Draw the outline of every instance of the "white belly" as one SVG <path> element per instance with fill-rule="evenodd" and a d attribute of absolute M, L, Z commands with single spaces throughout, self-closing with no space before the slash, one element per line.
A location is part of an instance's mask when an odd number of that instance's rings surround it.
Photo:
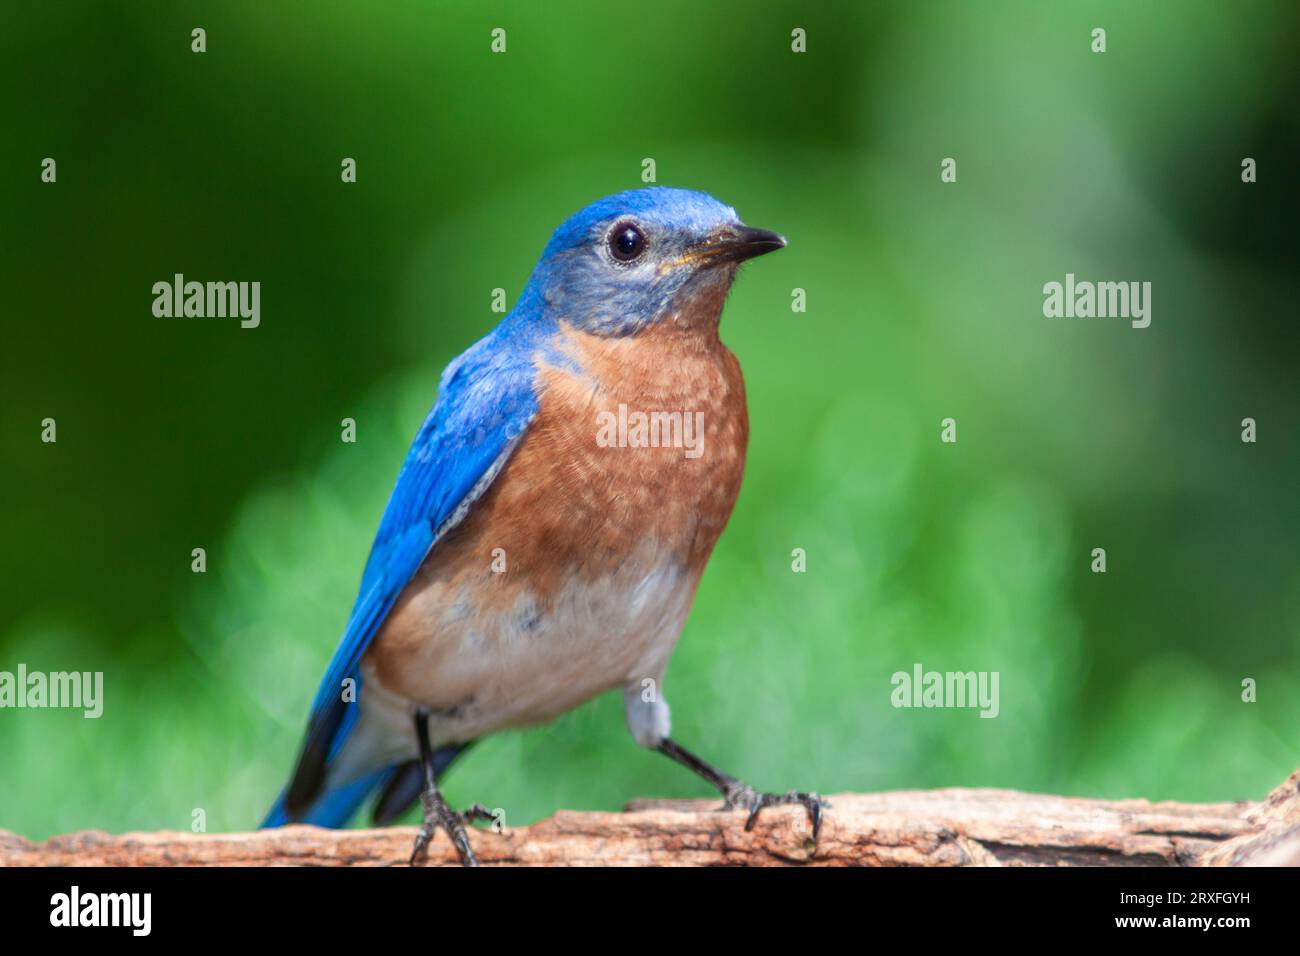
<path fill-rule="evenodd" d="M 402 619 L 404 627 L 424 627 L 439 647 L 438 663 L 419 676 L 429 692 L 417 701 L 385 689 L 373 667 L 363 660 L 360 719 L 336 768 L 337 780 L 418 755 L 411 720 L 416 707 L 428 707 L 431 743 L 435 746 L 467 742 L 494 731 L 545 722 L 610 689 L 642 684 L 647 678 L 658 683 L 683 626 L 695 590 L 696 578 L 675 562 L 663 563 L 650 572 L 639 562 L 628 561 L 617 571 L 589 583 L 573 575 L 541 611 L 541 603 L 524 591 L 508 610 L 475 611 L 469 594 L 448 595 L 436 581 L 412 597 Z M 416 656 L 410 666 L 425 666 Z"/>

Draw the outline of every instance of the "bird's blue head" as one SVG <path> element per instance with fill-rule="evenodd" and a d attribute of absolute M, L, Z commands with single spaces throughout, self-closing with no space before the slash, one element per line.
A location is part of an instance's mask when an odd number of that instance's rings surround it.
<path fill-rule="evenodd" d="M 627 335 L 666 320 L 684 323 L 714 322 L 740 262 L 786 245 L 780 234 L 744 226 L 733 209 L 704 193 L 674 188 L 651 187 L 607 196 L 575 214 L 555 231 L 533 274 L 532 283 L 550 316 L 597 335 Z"/>

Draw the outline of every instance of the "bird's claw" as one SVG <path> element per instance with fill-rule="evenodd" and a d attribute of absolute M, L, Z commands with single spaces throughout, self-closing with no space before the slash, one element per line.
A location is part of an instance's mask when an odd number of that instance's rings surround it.
<path fill-rule="evenodd" d="M 762 793 L 745 784 L 737 784 L 726 792 L 723 810 L 742 809 L 750 811 L 744 828 L 747 832 L 752 830 L 761 811 L 767 807 L 774 806 L 800 804 L 805 808 L 812 828 L 812 838 L 815 846 L 818 838 L 824 810 L 831 808 L 829 802 L 815 793 L 795 791 L 790 791 L 784 794 Z"/>
<path fill-rule="evenodd" d="M 496 822 L 497 816 L 492 810 L 481 804 L 476 803 L 455 814 L 465 826 L 470 826 L 476 822 Z"/>
<path fill-rule="evenodd" d="M 425 852 L 435 833 L 440 828 L 446 832 L 456 849 L 462 865 L 469 867 L 478 867 L 479 863 L 468 839 L 466 825 L 477 819 L 494 819 L 492 813 L 480 804 L 475 804 L 460 813 L 450 810 L 445 804 L 437 805 L 426 799 L 424 803 L 424 818 L 416 839 L 409 865 L 415 865 Z"/>

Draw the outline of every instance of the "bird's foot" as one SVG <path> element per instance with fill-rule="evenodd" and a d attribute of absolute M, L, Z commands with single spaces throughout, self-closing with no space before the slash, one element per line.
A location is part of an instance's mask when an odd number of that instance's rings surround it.
<path fill-rule="evenodd" d="M 496 823 L 498 818 L 495 812 L 481 804 L 476 803 L 455 814 L 465 826 L 469 826 L 478 821 Z"/>
<path fill-rule="evenodd" d="M 456 849 L 462 865 L 476 868 L 480 864 L 468 840 L 466 826 L 479 819 L 494 819 L 492 812 L 478 803 L 459 813 L 452 810 L 443 799 L 434 799 L 427 791 L 423 797 L 423 819 L 409 863 L 413 866 L 426 852 L 429 844 L 437 830 L 441 828 L 447 833 Z"/>
<path fill-rule="evenodd" d="M 763 793 L 739 781 L 726 788 L 723 810 L 740 809 L 748 810 L 749 814 L 745 826 L 745 831 L 751 831 L 761 811 L 767 807 L 798 804 L 805 808 L 812 830 L 813 845 L 817 842 L 824 810 L 831 808 L 829 802 L 815 793 L 792 791 L 783 794 Z"/>

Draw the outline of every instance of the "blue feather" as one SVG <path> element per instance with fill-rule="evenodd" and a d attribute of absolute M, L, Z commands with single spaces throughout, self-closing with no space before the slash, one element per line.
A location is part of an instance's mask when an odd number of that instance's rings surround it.
<path fill-rule="evenodd" d="M 386 617 L 438 538 L 462 519 L 471 505 L 490 485 L 537 412 L 534 356 L 548 347 L 539 298 L 527 296 L 499 327 L 453 362 L 443 374 L 436 405 L 418 431 L 401 470 L 378 529 L 349 622 L 317 692 L 302 753 L 293 781 L 267 819 L 267 826 L 292 821 L 334 820 L 347 808 L 349 815 L 382 778 L 371 775 L 358 793 L 350 780 L 322 792 L 328 768 L 346 746 L 358 709 L 342 699 L 343 682 L 350 678 L 360 686 L 359 663 Z"/>
<path fill-rule="evenodd" d="M 384 783 L 394 773 L 394 768 L 386 768 L 360 778 L 349 785 L 329 791 L 311 805 L 308 811 L 292 819 L 285 810 L 283 793 L 277 800 L 262 824 L 262 828 L 271 828 L 293 823 L 309 824 L 329 828 L 341 828 L 347 824 L 370 792 Z"/>

